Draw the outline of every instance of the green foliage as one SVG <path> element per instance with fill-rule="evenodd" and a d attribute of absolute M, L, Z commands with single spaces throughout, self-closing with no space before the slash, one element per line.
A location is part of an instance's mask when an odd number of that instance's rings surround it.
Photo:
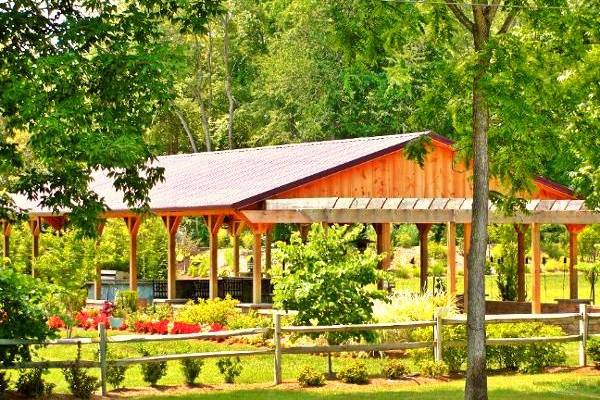
<path fill-rule="evenodd" d="M 229 319 L 237 313 L 235 306 L 240 302 L 228 296 L 224 299 L 199 299 L 197 303 L 191 301 L 185 304 L 185 306 L 178 310 L 176 316 L 177 320 L 190 323 L 203 324 L 217 323 L 225 325 Z"/>
<path fill-rule="evenodd" d="M 180 361 L 180 365 L 185 378 L 185 383 L 188 385 L 194 385 L 196 380 L 198 377 L 204 364 L 202 360 L 192 359 L 184 359 Z"/>
<path fill-rule="evenodd" d="M 210 258 L 208 253 L 202 253 L 192 256 L 190 259 L 190 265 L 187 272 L 189 276 L 196 277 L 208 277 L 209 273 L 210 265 Z"/>
<path fill-rule="evenodd" d="M 438 378 L 448 374 L 448 367 L 444 361 L 437 361 L 428 360 L 421 362 L 419 366 L 421 375 L 432 378 Z"/>
<path fill-rule="evenodd" d="M 501 296 L 501 300 L 506 301 L 515 301 L 517 298 L 517 279 L 518 259 L 517 244 L 514 242 L 508 242 L 501 245 L 502 250 L 500 254 L 500 257 L 495 265 L 497 275 L 496 282 Z"/>
<path fill-rule="evenodd" d="M 369 383 L 369 378 L 366 366 L 364 362 L 360 360 L 353 360 L 342 367 L 338 373 L 337 372 L 337 376 L 343 383 L 358 384 L 365 384 Z"/>
<path fill-rule="evenodd" d="M 446 363 L 450 372 L 460 372 L 467 359 L 467 349 L 463 346 L 444 346 L 442 354 L 443 361 Z M 457 341 L 462 341 L 466 340 L 466 327 L 462 325 L 451 327 L 443 327 L 442 334 L 443 340 L 444 342 Z"/>
<path fill-rule="evenodd" d="M 591 290 L 590 297 L 592 298 L 592 302 L 595 303 L 595 296 L 596 292 L 595 291 L 597 282 L 600 277 L 600 261 L 594 264 L 590 263 L 582 263 L 578 264 L 577 269 L 583 273 L 590 284 L 590 292 Z"/>
<path fill-rule="evenodd" d="M 373 301 L 384 297 L 383 293 L 377 290 L 375 285 L 378 279 L 377 264 L 380 258 L 371 248 L 361 254 L 352 244 L 362 230 L 361 225 L 353 228 L 334 226 L 326 230 L 319 224 L 313 224 L 307 243 L 302 243 L 299 233 L 292 235 L 290 244 L 278 243 L 286 268 L 278 274 L 273 274 L 275 307 L 287 310 L 297 310 L 296 323 L 305 325 L 361 324 L 372 320 Z M 351 333 L 331 333 L 326 336 L 331 343 L 339 342 L 353 337 L 373 340 L 373 332 L 353 332 Z"/>
<path fill-rule="evenodd" d="M 596 365 L 596 367 L 600 368 L 600 338 L 590 338 L 587 342 L 587 347 L 586 349 L 587 353 L 591 359 Z"/>
<path fill-rule="evenodd" d="M 106 377 L 107 381 L 113 388 L 117 389 L 123 387 L 123 383 L 125 379 L 125 375 L 127 370 L 128 370 L 129 366 L 119 366 L 108 364 L 107 366 Z M 113 349 L 109 347 L 107 350 L 107 360 L 115 360 L 125 358 L 124 353 L 118 352 Z"/>
<path fill-rule="evenodd" d="M 402 224 L 394 226 L 392 234 L 392 239 L 394 247 L 398 246 L 404 248 L 409 248 L 413 247 L 418 246 L 419 242 L 419 236 L 418 229 L 412 224 Z"/>
<path fill-rule="evenodd" d="M 3 399 L 7 390 L 9 389 L 10 383 L 10 379 L 7 375 L 6 371 L 2 371 L 1 373 L 0 371 L 0 399 Z"/>
<path fill-rule="evenodd" d="M 21 370 L 15 386 L 17 392 L 29 399 L 32 398 L 39 398 L 43 396 L 50 397 L 55 385 L 51 383 L 47 383 L 44 381 L 42 376 L 45 372 L 45 370 L 38 368 L 27 370 Z"/>
<path fill-rule="evenodd" d="M 271 327 L 272 323 L 272 319 L 268 317 L 259 315 L 255 310 L 251 310 L 247 312 L 236 312 L 228 316 L 226 322 L 226 326 L 231 330 L 244 329 L 248 328 L 263 327 Z"/>
<path fill-rule="evenodd" d="M 122 290 L 117 293 L 114 306 L 118 309 L 122 310 L 125 315 L 132 313 L 137 311 L 137 307 L 138 297 L 137 291 L 127 290 Z"/>
<path fill-rule="evenodd" d="M 403 362 L 399 360 L 391 359 L 387 360 L 383 367 L 382 371 L 382 375 L 388 379 L 394 380 L 401 379 L 407 376 L 410 371 L 407 365 Z"/>
<path fill-rule="evenodd" d="M 48 316 L 44 302 L 49 288 L 38 280 L 10 269 L 0 268 L 0 337 L 7 339 L 30 339 L 42 341 L 55 336 L 55 332 L 51 331 L 46 323 Z M 29 346 L 20 345 L 0 346 L 0 365 L 9 365 L 16 361 L 30 361 L 31 357 Z"/>
<path fill-rule="evenodd" d="M 166 375 L 167 371 L 167 361 L 162 361 L 160 362 L 154 362 L 144 363 L 140 364 L 143 380 L 151 386 L 155 386 L 160 379 Z M 148 348 L 143 346 L 139 346 L 138 351 L 142 357 L 148 357 L 156 354 L 156 352 L 152 351 Z"/>
<path fill-rule="evenodd" d="M 219 372 L 223 375 L 225 383 L 234 383 L 235 379 L 240 375 L 242 370 L 242 366 L 241 361 L 239 357 L 233 358 L 221 358 L 217 361 L 217 365 Z"/>
<path fill-rule="evenodd" d="M 70 392 L 77 398 L 84 400 L 90 399 L 94 392 L 100 385 L 96 377 L 88 375 L 87 370 L 80 365 L 81 357 L 81 343 L 78 343 L 77 348 L 76 364 L 68 368 L 61 370 L 69 387 Z"/>
<path fill-rule="evenodd" d="M 325 381 L 323 373 L 317 372 L 313 367 L 309 365 L 305 365 L 300 371 L 297 380 L 301 387 L 319 387 L 324 385 Z"/>
<path fill-rule="evenodd" d="M 600 257 L 600 224 L 588 225 L 579 235 L 578 238 L 578 247 L 580 255 L 590 262 L 596 262 Z"/>

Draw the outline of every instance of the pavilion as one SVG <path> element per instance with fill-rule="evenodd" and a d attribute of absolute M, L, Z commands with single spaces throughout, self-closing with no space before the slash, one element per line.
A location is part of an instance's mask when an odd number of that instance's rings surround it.
<path fill-rule="evenodd" d="M 420 233 L 420 268 L 421 288 L 425 286 L 428 272 L 427 235 L 432 224 L 447 224 L 448 290 L 456 295 L 456 225 L 463 224 L 465 234 L 465 255 L 469 247 L 472 195 L 471 170 L 458 160 L 451 140 L 432 132 L 406 134 L 284 145 L 158 157 L 156 164 L 164 168 L 166 178 L 150 191 L 150 210 L 163 219 L 168 235 L 168 299 L 176 300 L 176 277 L 175 236 L 183 216 L 204 217 L 209 230 L 210 274 L 209 279 L 209 298 L 218 296 L 217 233 L 221 227 L 228 227 L 234 247 L 234 273 L 239 273 L 239 232 L 249 228 L 254 234 L 253 303 L 261 303 L 262 239 L 266 235 L 266 260 L 270 264 L 270 231 L 276 223 L 298 223 L 304 233 L 309 223 L 372 223 L 377 233 L 377 250 L 388 255 L 380 264 L 383 269 L 389 268 L 391 244 L 391 227 L 393 223 L 415 223 Z M 514 224 L 518 239 L 518 301 L 525 301 L 525 232 L 531 227 L 532 265 L 532 313 L 541 313 L 541 270 L 540 225 L 546 223 L 565 224 L 570 234 L 569 286 L 571 299 L 577 299 L 577 235 L 587 224 L 600 223 L 600 214 L 587 209 L 570 189 L 541 177 L 533 179 L 533 190 L 525 195 L 527 211 L 508 216 L 490 206 L 490 223 Z M 137 289 L 137 268 L 136 264 L 137 234 L 143 217 L 128 209 L 107 175 L 97 172 L 90 188 L 104 198 L 108 207 L 103 218 L 123 218 L 130 233 L 130 289 Z M 39 256 L 39 236 L 44 223 L 58 230 L 64 227 L 69 212 L 55 213 L 23 198 L 17 198 L 18 206 L 29 210 L 29 223 L 33 237 L 32 257 Z M 422 166 L 406 156 L 406 145 L 426 138 L 428 150 Z M 10 223 L 3 222 L 4 256 L 9 256 Z M 96 271 L 95 294 L 100 297 L 100 271 Z M 490 189 L 503 192 L 501 183 L 492 179 Z M 465 257 L 465 289 L 467 284 L 468 266 Z"/>

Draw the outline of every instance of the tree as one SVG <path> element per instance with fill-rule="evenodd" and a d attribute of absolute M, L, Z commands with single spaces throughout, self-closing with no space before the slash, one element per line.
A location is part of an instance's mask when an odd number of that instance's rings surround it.
<path fill-rule="evenodd" d="M 219 12 L 219 0 L 209 0 L 173 2 L 168 3 L 152 0 L 134 0 L 118 6 L 106 0 L 96 2 L 51 0 L 44 2 L 5 2 L 0 5 L 0 23 L 4 28 L 0 34 L 0 115 L 2 134 L 0 138 L 0 168 L 11 175 L 2 180 L 0 218 L 12 217 L 15 211 L 6 192 L 20 192 L 51 210 L 69 209 L 71 223 L 83 229 L 86 234 L 94 235 L 99 213 L 104 209 L 104 201 L 88 189 L 88 185 L 94 172 L 103 168 L 114 181 L 115 189 L 122 191 L 125 203 L 131 208 L 146 208 L 150 188 L 163 177 L 161 169 L 147 164 L 154 157 L 152 149 L 143 139 L 143 133 L 151 124 L 157 110 L 172 99 L 173 71 L 177 70 L 180 59 L 172 47 L 162 42 L 164 22 L 170 22 L 184 32 L 203 33 L 209 17 Z M 18 147 L 15 138 L 22 131 L 27 133 L 26 147 Z M 10 164 L 21 167 L 9 169 Z"/>
<path fill-rule="evenodd" d="M 313 224 L 306 243 L 303 243 L 299 233 L 293 233 L 289 244 L 278 242 L 285 268 L 278 274 L 274 274 L 274 305 L 278 308 L 298 311 L 296 322 L 302 325 L 365 324 L 372 320 L 373 300 L 384 298 L 384 293 L 376 289 L 378 278 L 377 266 L 380 258 L 373 249 L 369 247 L 363 254 L 353 245 L 363 229 L 361 225 L 350 228 L 343 226 L 335 226 L 325 229 L 320 224 Z M 342 332 L 328 334 L 329 343 L 339 343 L 350 338 L 360 338 L 373 339 L 372 332 Z"/>

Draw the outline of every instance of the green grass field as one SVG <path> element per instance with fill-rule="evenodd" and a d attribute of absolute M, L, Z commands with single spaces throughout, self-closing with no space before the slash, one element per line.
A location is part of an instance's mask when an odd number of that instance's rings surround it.
<path fill-rule="evenodd" d="M 546 273 L 542 275 L 542 302 L 554 303 L 556 299 L 564 299 L 569 297 L 569 285 L 568 276 L 561 273 Z M 486 296 L 488 300 L 500 300 L 500 296 L 496 281 L 496 276 L 487 275 L 486 278 Z M 396 289 L 401 291 L 405 290 L 417 292 L 419 287 L 419 278 L 415 277 L 412 278 L 395 280 Z M 590 284 L 581 274 L 578 279 L 579 291 L 579 297 L 583 299 L 590 298 Z M 462 275 L 457 276 L 457 293 L 462 294 L 464 290 L 464 280 Z M 526 288 L 528 299 L 531 288 L 531 274 L 526 274 Z M 431 276 L 427 285 L 431 288 L 433 285 L 433 278 Z"/>

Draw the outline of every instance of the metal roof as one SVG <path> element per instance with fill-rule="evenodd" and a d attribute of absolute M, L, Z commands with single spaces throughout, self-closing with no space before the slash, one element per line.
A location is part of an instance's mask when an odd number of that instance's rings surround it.
<path fill-rule="evenodd" d="M 159 157 L 153 165 L 163 167 L 165 180 L 156 184 L 150 191 L 150 208 L 155 211 L 168 210 L 222 208 L 228 207 L 237 208 L 244 207 L 265 199 L 275 194 L 309 181 L 345 168 L 353 166 L 378 156 L 398 150 L 413 139 L 426 135 L 434 135 L 430 132 L 413 133 L 362 138 L 293 144 L 210 152 L 164 156 Z M 111 211 L 127 211 L 127 207 L 123 202 L 123 194 L 115 190 L 112 180 L 100 171 L 94 174 L 90 189 L 101 196 Z M 16 196 L 16 202 L 20 207 L 30 210 L 30 214 L 50 212 L 40 208 L 37 204 L 26 200 L 21 196 Z"/>
<path fill-rule="evenodd" d="M 271 222 L 302 223 L 320 222 L 341 223 L 358 221 L 366 223 L 380 223 L 389 222 L 404 223 L 441 223 L 448 222 L 467 223 L 471 221 L 472 198 L 350 198 L 328 197 L 326 198 L 267 199 L 265 210 L 251 210 L 243 211 L 244 215 L 253 223 L 267 223 Z M 587 209 L 583 200 L 530 200 L 525 203 L 527 212 L 517 212 L 512 216 L 499 211 L 490 201 L 490 223 L 546 223 L 585 224 L 600 223 L 600 213 Z"/>

